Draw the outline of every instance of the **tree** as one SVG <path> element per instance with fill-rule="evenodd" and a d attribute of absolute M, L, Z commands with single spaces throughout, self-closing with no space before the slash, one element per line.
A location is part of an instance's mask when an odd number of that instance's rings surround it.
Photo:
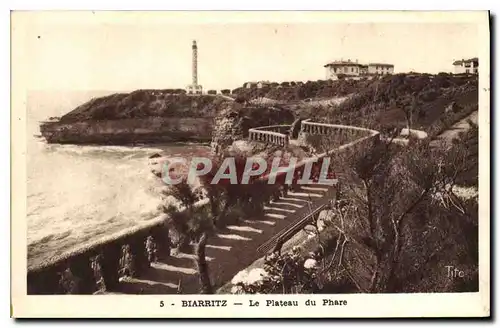
<path fill-rule="evenodd" d="M 402 97 L 394 96 L 391 101 L 391 105 L 399 109 L 404 113 L 406 124 L 408 131 L 409 135 L 411 134 L 411 130 L 413 126 L 413 119 L 414 115 L 418 113 L 421 103 L 417 97 L 416 93 L 414 93 L 410 96 Z"/>
<path fill-rule="evenodd" d="M 419 141 L 405 148 L 382 142 L 339 159 L 335 164 L 336 170 L 342 170 L 343 185 L 346 189 L 348 204 L 354 209 L 344 221 L 359 222 L 357 226 L 342 230 L 348 235 L 349 239 L 361 241 L 370 251 L 370 260 L 361 266 L 372 267 L 370 281 L 363 290 L 367 292 L 397 292 L 404 288 L 410 278 L 409 272 L 414 271 L 416 261 L 423 267 L 427 266 L 428 257 L 437 255 L 432 251 L 443 248 L 449 241 L 442 238 L 449 230 L 449 217 L 463 217 L 454 228 L 456 232 L 451 236 L 457 244 L 457 236 L 474 231 L 474 227 L 464 223 L 472 213 L 467 214 L 467 205 L 454 195 L 453 188 L 457 179 L 467 168 L 467 161 L 459 149 L 454 152 L 430 146 L 428 142 Z M 471 256 L 474 252 L 474 241 L 464 241 L 464 245 L 470 250 L 465 253 Z M 413 280 L 421 276 L 424 269 L 420 268 L 419 274 L 412 273 Z M 422 236 L 426 236 L 428 244 L 421 242 Z M 412 250 L 419 244 L 420 251 Z M 349 260 L 353 261 L 352 254 Z"/>
<path fill-rule="evenodd" d="M 213 288 L 210 279 L 209 269 L 206 259 L 206 247 L 209 236 L 213 233 L 214 229 L 213 218 L 206 206 L 194 206 L 201 197 L 195 193 L 190 185 L 185 180 L 180 183 L 171 185 L 167 194 L 176 198 L 185 207 L 183 211 L 179 211 L 179 209 L 173 206 L 168 207 L 164 210 L 169 216 L 170 220 L 169 222 L 177 232 L 183 237 L 183 241 L 194 242 L 194 247 L 195 261 L 197 268 L 202 294 L 213 294 Z"/>

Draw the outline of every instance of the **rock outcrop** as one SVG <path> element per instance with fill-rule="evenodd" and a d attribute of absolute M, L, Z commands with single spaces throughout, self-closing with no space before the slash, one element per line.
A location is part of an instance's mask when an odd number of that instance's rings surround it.
<path fill-rule="evenodd" d="M 213 123 L 213 118 L 173 118 L 151 117 L 149 118 L 142 118 L 114 120 L 100 120 L 96 121 L 90 120 L 72 123 L 54 122 L 48 122 L 41 125 L 40 130 L 42 135 L 49 143 L 72 144 L 122 145 L 153 143 L 184 142 L 210 142 Z"/>
<path fill-rule="evenodd" d="M 50 143 L 89 144 L 99 144 L 118 145 L 144 143 L 158 143 L 182 141 L 201 142 L 210 142 L 212 135 L 213 121 L 219 111 L 233 101 L 225 97 L 214 95 L 200 95 L 194 96 L 181 93 L 173 93 L 167 90 L 139 90 L 126 94 L 115 94 L 90 100 L 63 116 L 59 120 L 41 123 L 40 129 L 42 136 Z"/>
<path fill-rule="evenodd" d="M 44 122 L 40 127 L 41 133 L 49 143 L 122 145 L 144 143 L 161 143 L 185 141 L 196 142 L 212 142 L 215 148 L 223 149 L 237 140 L 247 138 L 249 128 L 268 125 L 291 123 L 294 119 L 293 111 L 266 104 L 255 105 L 239 102 L 220 95 L 189 95 L 163 90 L 140 90 L 127 94 L 116 94 L 90 100 L 63 116 L 57 121 Z"/>
<path fill-rule="evenodd" d="M 294 120 L 294 115 L 292 111 L 288 109 L 277 107 L 262 105 L 255 105 L 244 103 L 235 102 L 221 109 L 221 110 L 215 119 L 211 146 L 214 153 L 219 153 L 225 150 L 236 141 L 248 138 L 248 129 L 262 126 L 284 124 L 291 124 Z"/>

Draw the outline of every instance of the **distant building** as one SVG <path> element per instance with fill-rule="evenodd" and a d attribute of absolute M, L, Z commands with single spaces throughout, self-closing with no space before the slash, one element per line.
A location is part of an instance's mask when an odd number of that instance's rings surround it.
<path fill-rule="evenodd" d="M 477 74 L 478 72 L 478 59 L 476 56 L 475 58 L 458 60 L 453 62 L 454 69 L 454 73 L 457 74 Z"/>
<path fill-rule="evenodd" d="M 267 81 L 261 81 L 257 82 L 246 82 L 243 87 L 248 89 L 249 88 L 257 88 L 261 89 L 262 88 L 266 88 L 271 86 L 271 82 Z"/>
<path fill-rule="evenodd" d="M 257 87 L 257 83 L 255 82 L 247 82 L 245 83 L 244 84 L 244 88 L 250 89 L 251 88 L 255 88 Z"/>
<path fill-rule="evenodd" d="M 379 75 L 394 74 L 394 65 L 390 64 L 373 63 L 367 64 L 369 65 L 358 63 L 358 60 L 352 61 L 349 59 L 345 60 L 336 61 L 323 65 L 326 69 L 326 79 L 337 80 L 339 76 L 343 76 L 349 78 L 355 78 L 370 75 Z"/>
<path fill-rule="evenodd" d="M 350 76 L 359 76 L 363 70 L 363 65 L 358 63 L 357 60 L 353 61 L 349 60 L 345 61 L 344 60 L 336 61 L 323 65 L 326 69 L 326 79 L 330 79 L 337 80 L 339 75 Z"/>
<path fill-rule="evenodd" d="M 366 66 L 368 66 L 367 70 L 368 74 L 382 75 L 393 74 L 394 72 L 394 65 L 390 64 L 380 63 L 370 63 Z"/>
<path fill-rule="evenodd" d="M 265 88 L 270 87 L 271 83 L 268 81 L 260 81 L 258 82 L 257 83 L 257 88 Z"/>

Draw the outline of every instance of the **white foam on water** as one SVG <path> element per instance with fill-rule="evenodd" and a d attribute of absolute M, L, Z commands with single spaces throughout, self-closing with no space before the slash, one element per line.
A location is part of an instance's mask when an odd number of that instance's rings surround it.
<path fill-rule="evenodd" d="M 58 145 L 50 144 L 40 145 L 38 138 L 28 145 L 27 168 L 27 218 L 28 262 L 34 264 L 99 238 L 142 224 L 161 215 L 160 205 L 176 203 L 174 197 L 162 197 L 161 193 L 167 189 L 162 181 L 151 173 L 148 163 L 148 155 L 153 152 L 169 152 L 168 146 L 164 150 L 154 147 L 90 146 Z M 183 149 L 185 156 L 191 156 L 203 150 L 207 147 L 195 146 L 191 148 L 173 146 L 171 153 L 179 153 L 179 148 Z"/>

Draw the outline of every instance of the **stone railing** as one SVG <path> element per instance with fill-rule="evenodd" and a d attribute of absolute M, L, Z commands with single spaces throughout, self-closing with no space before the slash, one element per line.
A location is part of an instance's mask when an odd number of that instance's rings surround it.
<path fill-rule="evenodd" d="M 150 263 L 157 259 L 168 260 L 170 253 L 170 241 L 168 228 L 166 224 L 168 217 L 164 215 L 156 218 L 147 223 L 117 232 L 67 251 L 62 254 L 32 265 L 28 264 L 27 284 L 28 294 L 91 294 L 99 290 L 104 290 L 109 292 L 117 290 L 120 277 L 126 275 L 132 277 L 138 277 L 150 267 Z M 201 206 L 207 203 L 207 199 L 198 202 L 195 206 Z"/>
<path fill-rule="evenodd" d="M 300 138 L 307 134 L 311 135 L 315 134 L 336 137 L 348 137 L 349 142 L 338 146 L 333 146 L 327 151 L 309 158 L 304 159 L 296 164 L 295 166 L 277 173 L 270 174 L 280 174 L 284 176 L 290 171 L 294 171 L 294 181 L 303 174 L 305 168 L 307 163 L 312 162 L 312 172 L 317 172 L 312 174 L 312 178 L 319 176 L 319 170 L 321 167 L 323 158 L 349 151 L 354 151 L 379 141 L 381 136 L 378 131 L 352 126 L 310 122 L 310 120 L 305 120 L 301 122 L 301 134 Z M 269 132 L 269 130 L 277 130 L 286 126 L 270 126 L 251 129 L 248 132 L 254 132 L 256 136 L 261 132 Z M 264 175 L 257 180 L 265 180 L 269 179 L 270 175 Z M 264 140 L 259 140 L 264 142 Z"/>
<path fill-rule="evenodd" d="M 333 157 L 349 151 L 354 152 L 359 149 L 372 145 L 380 140 L 380 135 L 378 131 L 362 128 L 350 126 L 329 124 L 325 123 L 315 123 L 307 120 L 302 122 L 301 130 L 303 135 L 298 137 L 300 138 L 307 133 L 311 134 L 316 133 L 325 135 L 336 136 L 348 135 L 350 141 L 339 146 L 332 145 L 332 148 L 322 153 L 302 160 L 294 166 L 279 172 L 270 173 L 257 179 L 264 181 L 269 179 L 271 175 L 277 175 L 286 176 L 289 171 L 294 171 L 293 175 L 292 190 L 296 182 L 303 174 L 307 164 L 312 162 L 311 169 L 311 180 L 319 178 L 320 171 L 323 159 L 327 157 Z M 275 128 L 273 126 L 268 128 Z"/>
<path fill-rule="evenodd" d="M 127 270 L 130 276 L 137 277 L 149 266 L 148 249 L 153 242 L 159 256 L 169 254 L 168 235 L 168 229 L 164 226 L 164 218 L 158 218 L 147 225 L 132 228 L 82 246 L 33 266 L 28 266 L 27 285 L 29 294 L 91 294 L 103 287 L 107 291 L 114 291 L 118 285 L 120 276 Z"/>
<path fill-rule="evenodd" d="M 363 138 L 361 137 L 377 135 L 380 133 L 378 131 L 352 126 L 312 122 L 308 119 L 301 122 L 301 133 L 306 134 L 314 135 L 337 136 L 343 135 L 344 136 L 350 136 L 354 139 Z"/>
<path fill-rule="evenodd" d="M 264 244 L 257 248 L 257 252 L 260 256 L 264 256 L 266 253 L 273 252 L 280 252 L 283 244 L 294 236 L 300 231 L 304 229 L 305 226 L 316 219 L 320 212 L 326 208 L 329 204 L 322 203 L 317 207 L 306 215 L 300 220 L 286 227 L 281 231 L 276 234 Z"/>
<path fill-rule="evenodd" d="M 268 126 L 249 129 L 248 133 L 250 133 L 248 137 L 250 141 L 254 141 L 268 143 L 277 145 L 282 146 L 287 146 L 289 143 L 289 135 L 290 125 L 275 125 L 273 126 Z"/>

